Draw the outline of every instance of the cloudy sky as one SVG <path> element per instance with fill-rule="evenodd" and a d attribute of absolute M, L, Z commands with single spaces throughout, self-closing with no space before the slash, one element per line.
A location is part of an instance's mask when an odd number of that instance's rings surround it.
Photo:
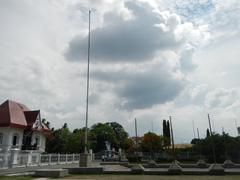
<path fill-rule="evenodd" d="M 151 131 L 162 134 L 162 120 L 172 116 L 176 142 L 181 143 L 190 141 L 194 136 L 192 122 L 199 128 L 200 136 L 204 138 L 208 122 L 206 113 L 210 113 L 215 131 L 221 133 L 222 127 L 232 135 L 236 136 L 235 120 L 240 126 L 240 82 L 239 78 L 240 60 L 240 30 L 240 0 L 234 0 L 101 0 L 21 0 L 0 0 L 0 85 L 0 102 L 10 99 L 26 104 L 30 109 L 41 109 L 42 116 L 51 122 L 52 127 L 60 128 L 65 121 L 71 129 L 83 127 L 85 122 L 87 51 L 88 9 L 92 9 L 91 20 L 91 46 L 89 121 L 90 125 L 99 122 L 115 121 L 123 125 L 130 135 L 134 135 L 134 118 L 138 118 L 139 134 Z"/>

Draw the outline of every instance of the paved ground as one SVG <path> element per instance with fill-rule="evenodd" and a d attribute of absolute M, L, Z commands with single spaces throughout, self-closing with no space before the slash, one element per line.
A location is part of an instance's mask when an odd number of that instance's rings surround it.
<path fill-rule="evenodd" d="M 104 172 L 110 174 L 129 174 L 130 171 L 131 173 L 131 169 L 120 165 L 104 165 Z M 203 174 L 201 175 L 208 174 L 209 169 L 207 168 L 182 168 L 183 174 L 187 175 L 189 174 L 194 175 Z M 168 168 L 145 168 L 145 173 L 148 174 L 158 174 L 163 175 L 167 173 L 168 172 Z M 236 175 L 240 175 L 240 168 L 231 168 L 229 169 L 225 169 L 225 173 L 227 174 Z"/>
<path fill-rule="evenodd" d="M 128 172 L 129 171 L 130 172 L 131 171 L 130 168 L 125 167 L 120 165 L 104 165 L 104 171 L 107 172 L 113 171 L 120 172 Z"/>
<path fill-rule="evenodd" d="M 64 164 L 54 165 L 36 166 L 22 167 L 7 169 L 1 169 L 0 172 L 0 176 L 11 174 L 20 174 L 24 175 L 24 173 L 33 171 L 39 169 L 44 169 L 49 168 L 47 169 L 54 168 L 61 168 L 74 167 L 78 167 L 78 163 L 74 164 Z"/>
<path fill-rule="evenodd" d="M 105 178 L 110 179 L 114 179 L 118 178 L 129 179 L 131 180 L 134 176 L 134 179 L 140 180 L 144 177 L 147 178 L 153 179 L 157 177 L 164 180 L 175 180 L 173 176 L 163 176 L 168 173 L 166 173 L 168 169 L 166 168 L 146 168 L 145 171 L 146 174 L 152 174 L 149 176 L 145 175 L 139 176 L 139 179 L 138 178 L 138 176 L 131 175 L 129 176 L 119 175 L 122 174 L 130 174 L 131 170 L 132 169 L 123 166 L 117 165 L 104 165 L 104 173 L 108 174 L 109 175 L 102 175 L 96 176 L 92 175 L 88 176 L 70 176 L 69 178 L 76 179 L 82 177 L 82 178 L 95 179 L 100 179 L 100 180 Z M 78 164 L 62 164 L 64 165 L 44 166 L 37 166 L 24 168 L 2 169 L 0 171 L 0 176 L 2 175 L 15 174 L 20 175 L 24 175 L 23 173 L 33 172 L 37 169 L 41 169 L 42 168 L 46 169 L 51 168 L 61 168 L 78 167 Z M 187 175 L 188 174 L 193 174 L 197 175 L 201 170 L 201 174 L 207 174 L 208 169 L 190 168 L 183 168 L 183 174 Z M 240 180 L 240 174 L 240 168 L 237 168 L 233 169 L 225 169 L 226 174 L 235 174 L 239 175 L 239 176 L 234 176 L 232 175 L 230 176 L 226 175 L 227 179 L 232 180 L 230 179 L 236 180 L 233 178 L 238 177 L 238 180 Z M 183 176 L 177 176 L 180 180 L 183 178 L 181 177 L 186 177 L 186 180 L 192 180 L 188 178 L 191 177 L 200 177 L 198 176 L 185 176 L 181 175 Z M 201 176 L 203 179 L 212 180 L 211 176 L 204 176 Z M 225 179 L 221 177 L 221 178 L 216 180 L 225 180 Z M 94 164 L 99 166 L 99 163 Z M 194 180 L 196 178 L 192 178 Z M 187 172 L 192 172 L 190 173 Z"/>

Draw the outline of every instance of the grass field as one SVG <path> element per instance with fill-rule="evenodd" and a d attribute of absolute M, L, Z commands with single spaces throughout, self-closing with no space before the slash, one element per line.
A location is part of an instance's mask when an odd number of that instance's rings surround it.
<path fill-rule="evenodd" d="M 240 180 L 240 176 L 182 176 L 184 175 L 178 176 L 173 176 L 147 175 L 78 175 L 74 176 L 69 176 L 63 179 L 74 180 L 78 180 L 76 179 L 83 180 Z"/>
<path fill-rule="evenodd" d="M 26 176 L 2 176 L 1 175 L 0 180 L 32 180 L 33 178 L 34 177 Z"/>
<path fill-rule="evenodd" d="M 73 176 L 67 176 L 69 177 L 54 179 L 57 180 L 102 180 L 240 180 L 240 176 L 239 175 L 237 176 L 231 175 L 233 176 L 182 176 L 184 175 L 176 176 L 171 176 L 151 175 L 75 175 Z M 33 180 L 37 178 L 35 178 L 28 176 L 21 176 L 17 177 L 13 176 L 15 177 L 0 177 L 0 180 Z M 53 180 L 51 177 L 49 180 Z"/>

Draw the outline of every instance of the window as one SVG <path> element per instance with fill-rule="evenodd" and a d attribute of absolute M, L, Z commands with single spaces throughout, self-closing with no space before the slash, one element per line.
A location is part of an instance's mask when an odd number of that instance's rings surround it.
<path fill-rule="evenodd" d="M 39 143 L 39 137 L 37 137 L 39 136 L 35 137 L 35 143 L 38 147 Z"/>
<path fill-rule="evenodd" d="M 38 136 L 34 136 L 32 143 L 33 143 L 33 149 L 36 150 L 39 148 L 40 141 L 40 137 L 37 135 Z"/>
<path fill-rule="evenodd" d="M 15 146 L 19 144 L 19 138 L 18 134 L 14 134 L 13 137 L 12 145 Z"/>
<path fill-rule="evenodd" d="M 3 133 L 0 133 L 0 145 L 3 144 Z"/>

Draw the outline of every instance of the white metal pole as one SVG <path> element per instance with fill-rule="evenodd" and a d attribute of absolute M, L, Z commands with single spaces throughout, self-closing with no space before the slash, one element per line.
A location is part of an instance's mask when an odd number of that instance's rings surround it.
<path fill-rule="evenodd" d="M 85 143 L 84 152 L 87 153 L 88 151 L 87 147 L 88 135 L 88 109 L 89 93 L 89 72 L 90 56 L 90 24 L 91 16 L 91 12 L 89 9 L 89 19 L 88 34 L 88 58 L 87 73 L 87 91 L 86 106 L 86 118 L 85 133 Z"/>

